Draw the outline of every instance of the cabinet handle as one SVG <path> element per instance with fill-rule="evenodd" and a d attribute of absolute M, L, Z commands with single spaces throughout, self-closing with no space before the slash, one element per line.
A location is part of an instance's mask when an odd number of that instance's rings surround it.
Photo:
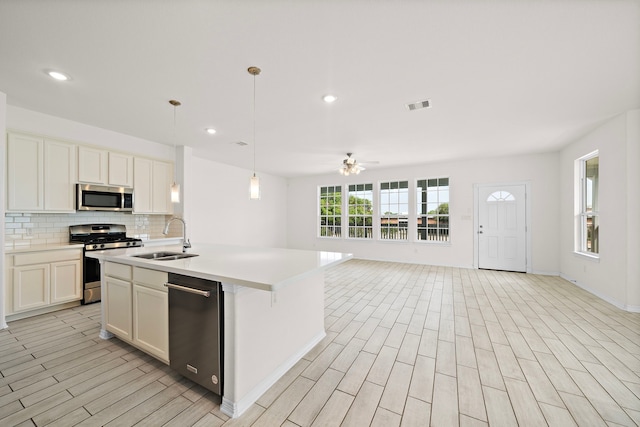
<path fill-rule="evenodd" d="M 201 290 L 174 284 L 168 282 L 164 284 L 165 287 L 176 290 L 195 294 L 202 296 L 207 298 L 210 297 L 210 291 L 205 291 Z"/>

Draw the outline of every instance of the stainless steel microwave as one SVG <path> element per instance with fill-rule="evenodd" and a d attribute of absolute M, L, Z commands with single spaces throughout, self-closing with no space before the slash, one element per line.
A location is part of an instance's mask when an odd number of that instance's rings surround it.
<path fill-rule="evenodd" d="M 134 196 L 132 188 L 105 186 L 85 184 L 77 184 L 77 196 L 76 209 L 83 211 L 114 211 L 129 212 L 133 211 L 133 206 Z"/>

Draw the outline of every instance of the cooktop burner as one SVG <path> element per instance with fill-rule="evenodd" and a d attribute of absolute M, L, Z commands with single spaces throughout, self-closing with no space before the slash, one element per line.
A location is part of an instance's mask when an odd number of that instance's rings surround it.
<path fill-rule="evenodd" d="M 82 225 L 69 226 L 70 238 L 69 242 L 80 243 L 84 243 L 86 251 L 95 250 L 113 249 L 131 247 L 137 247 L 142 246 L 142 240 L 137 238 L 126 237 L 126 226 L 118 224 L 84 224 Z"/>

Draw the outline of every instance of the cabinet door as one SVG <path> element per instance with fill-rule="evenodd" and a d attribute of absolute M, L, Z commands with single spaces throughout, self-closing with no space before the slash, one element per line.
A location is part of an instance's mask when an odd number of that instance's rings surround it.
<path fill-rule="evenodd" d="M 14 267 L 13 276 L 13 307 L 15 312 L 47 306 L 50 301 L 50 264 L 36 264 L 26 266 Z"/>
<path fill-rule="evenodd" d="M 7 151 L 7 211 L 40 211 L 44 209 L 44 178 L 43 174 L 44 164 L 44 143 L 42 138 L 16 134 L 10 134 L 8 138 Z"/>
<path fill-rule="evenodd" d="M 108 184 L 114 186 L 133 187 L 134 178 L 133 175 L 133 156 L 119 153 L 114 153 L 110 152 L 108 155 Z"/>
<path fill-rule="evenodd" d="M 106 329 L 115 334 L 122 339 L 132 340 L 132 286 L 131 282 L 121 280 L 110 277 L 105 277 L 105 285 L 106 295 L 102 297 L 106 299 L 105 317 Z"/>
<path fill-rule="evenodd" d="M 152 193 L 153 171 L 153 161 L 149 159 L 135 157 L 134 162 L 134 213 L 151 213 L 153 208 L 152 203 Z"/>
<path fill-rule="evenodd" d="M 168 336 L 168 292 L 155 289 L 135 284 L 133 286 L 133 341 L 142 349 L 168 362 L 169 361 Z"/>
<path fill-rule="evenodd" d="M 44 209 L 49 211 L 70 212 L 75 212 L 75 203 L 76 163 L 77 165 L 76 154 L 77 146 L 72 144 L 50 140 L 46 140 L 44 144 Z"/>
<path fill-rule="evenodd" d="M 78 300 L 82 299 L 81 260 L 58 262 L 51 264 L 51 290 L 50 301 L 52 304 Z"/>
<path fill-rule="evenodd" d="M 78 181 L 81 182 L 95 184 L 107 184 L 108 153 L 107 151 L 89 147 L 79 146 L 78 149 Z"/>
<path fill-rule="evenodd" d="M 158 161 L 154 161 L 153 164 L 152 201 L 153 209 L 152 209 L 154 213 L 172 213 L 173 210 L 170 196 L 170 190 L 173 180 L 173 168 L 172 164 Z"/>

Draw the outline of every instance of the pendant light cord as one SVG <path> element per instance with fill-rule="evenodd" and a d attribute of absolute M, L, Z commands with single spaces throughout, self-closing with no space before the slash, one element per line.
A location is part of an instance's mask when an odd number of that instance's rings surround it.
<path fill-rule="evenodd" d="M 253 76 L 253 175 L 256 176 L 256 73 Z"/>

